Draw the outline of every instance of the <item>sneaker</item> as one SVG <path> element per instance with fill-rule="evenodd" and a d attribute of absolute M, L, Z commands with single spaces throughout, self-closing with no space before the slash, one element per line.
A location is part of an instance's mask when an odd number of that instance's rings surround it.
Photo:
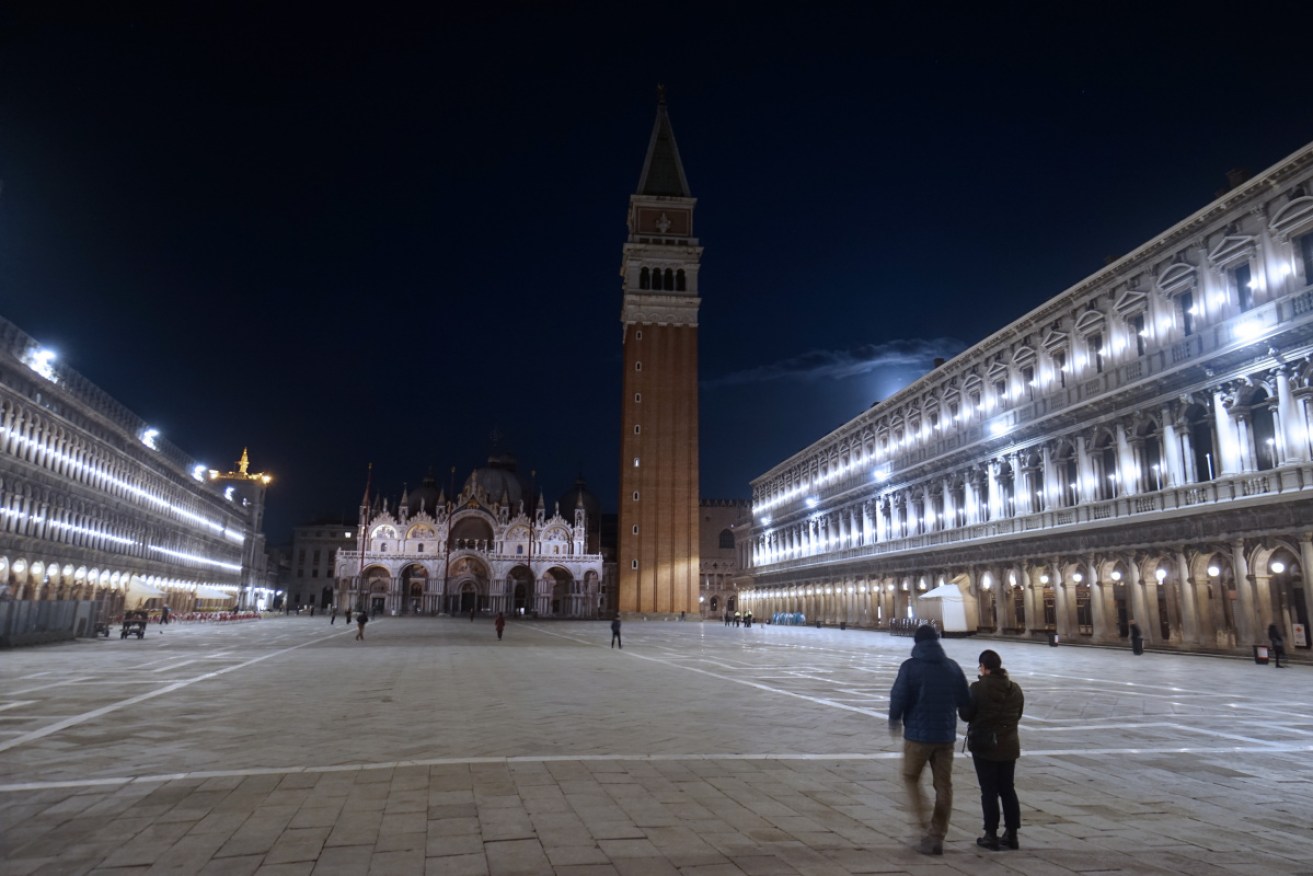
<path fill-rule="evenodd" d="M 943 855 L 943 850 L 942 841 L 926 836 L 920 840 L 917 850 L 920 854 L 940 856 Z"/>

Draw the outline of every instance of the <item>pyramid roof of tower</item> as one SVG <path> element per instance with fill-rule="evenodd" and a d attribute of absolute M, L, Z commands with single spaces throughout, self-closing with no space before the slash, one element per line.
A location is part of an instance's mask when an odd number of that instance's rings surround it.
<path fill-rule="evenodd" d="M 637 191 L 639 195 L 660 196 L 691 197 L 678 149 L 670 122 L 663 93 L 658 104 L 657 112 L 647 153 Z"/>

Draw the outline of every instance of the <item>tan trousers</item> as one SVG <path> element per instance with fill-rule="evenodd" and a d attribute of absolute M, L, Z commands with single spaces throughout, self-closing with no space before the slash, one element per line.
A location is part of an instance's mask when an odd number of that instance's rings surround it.
<path fill-rule="evenodd" d="M 954 743 L 933 744 L 904 740 L 902 776 L 909 803 L 917 829 L 933 840 L 942 841 L 946 834 L 953 801 L 952 774 Z M 935 797 L 932 811 L 927 818 L 927 804 L 920 780 L 921 775 L 928 762 L 931 768 Z"/>

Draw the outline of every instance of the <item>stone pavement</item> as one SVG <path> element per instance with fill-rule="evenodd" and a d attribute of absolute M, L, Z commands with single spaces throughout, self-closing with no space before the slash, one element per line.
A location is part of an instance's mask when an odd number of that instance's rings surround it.
<path fill-rule="evenodd" d="M 152 628 L 145 641 L 112 639 L 0 652 L 0 876 L 27 874 L 687 874 L 693 876 L 796 874 L 1313 874 L 1313 668 L 1275 669 L 1229 659 L 954 639 L 944 645 L 970 674 L 982 647 L 995 647 L 1028 697 L 1017 780 L 1023 808 L 1022 850 L 989 853 L 973 845 L 981 822 L 974 773 L 966 756 L 955 759 L 955 812 L 942 859 L 915 854 L 897 774 L 898 747 L 885 730 L 887 692 L 912 640 L 863 631 L 791 627 L 726 628 L 719 623 L 626 622 L 623 650 L 610 650 L 607 623 L 513 621 L 498 643 L 489 620 L 385 618 L 369 623 L 366 642 L 323 616 Z"/>

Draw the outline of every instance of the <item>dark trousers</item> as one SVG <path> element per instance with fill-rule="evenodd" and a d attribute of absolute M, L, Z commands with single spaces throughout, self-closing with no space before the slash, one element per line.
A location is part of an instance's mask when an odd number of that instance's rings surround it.
<path fill-rule="evenodd" d="M 1003 823 L 1007 830 L 1017 830 L 1020 826 L 1020 811 L 1019 802 L 1014 786 L 1015 760 L 990 761 L 972 757 L 980 786 L 983 827 L 986 832 L 997 832 L 999 825 L 999 802 L 1002 801 Z"/>

